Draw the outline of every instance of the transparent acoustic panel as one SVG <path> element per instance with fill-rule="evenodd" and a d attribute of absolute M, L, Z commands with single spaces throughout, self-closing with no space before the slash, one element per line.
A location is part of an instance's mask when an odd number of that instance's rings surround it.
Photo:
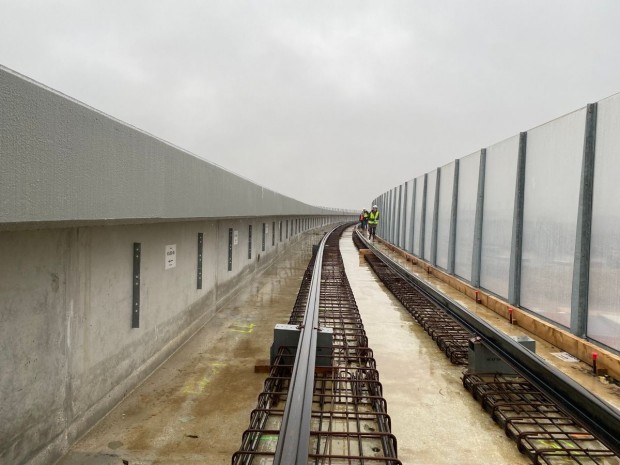
<path fill-rule="evenodd" d="M 452 200 L 455 167 L 455 163 L 453 162 L 440 168 L 439 204 L 438 217 L 437 242 L 437 266 L 447 270 L 448 267 L 448 257 Z"/>
<path fill-rule="evenodd" d="M 455 249 L 455 274 L 469 281 L 471 280 L 471 274 L 475 218 L 478 184 L 480 157 L 480 151 L 460 159 L 459 165 L 459 175 L 457 209 L 457 219 Z"/>
<path fill-rule="evenodd" d="M 425 230 L 424 245 L 423 258 L 428 261 L 430 261 L 433 217 L 433 213 L 435 200 L 435 193 L 437 170 L 435 170 L 427 174 L 427 186 L 425 224 Z"/>
<path fill-rule="evenodd" d="M 525 177 L 524 217 L 522 259 L 521 294 L 521 305 L 561 325 L 570 326 L 571 295 L 576 226 L 585 123 L 585 108 L 538 127 L 528 132 Z"/>
<path fill-rule="evenodd" d="M 617 201 L 620 197 L 620 128 L 620 94 L 599 102 L 598 108 L 594 181 L 590 268 L 587 331 L 589 337 L 620 351 L 620 212 Z"/>
<path fill-rule="evenodd" d="M 405 236 L 404 247 L 408 252 L 412 252 L 412 245 L 411 236 L 412 230 L 413 200 L 413 194 L 414 182 L 415 181 L 411 180 L 406 182 L 407 188 L 407 192 L 405 204 L 405 221 L 404 232 Z"/>
<path fill-rule="evenodd" d="M 413 253 L 417 256 L 421 256 L 420 245 L 421 226 L 423 220 L 422 215 L 424 180 L 424 176 L 416 177 L 415 203 L 414 226 L 413 249 Z"/>
<path fill-rule="evenodd" d="M 508 297 L 509 276 L 515 191 L 519 143 L 518 135 L 487 148 L 486 156 L 481 255 L 481 271 L 480 286 L 504 298 Z"/>

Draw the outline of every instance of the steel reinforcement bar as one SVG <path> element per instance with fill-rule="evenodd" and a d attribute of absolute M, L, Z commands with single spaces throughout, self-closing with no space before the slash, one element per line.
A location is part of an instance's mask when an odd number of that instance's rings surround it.
<path fill-rule="evenodd" d="M 341 233 L 349 225 L 344 225 L 326 236 L 305 273 L 289 323 L 300 328 L 300 341 L 297 347 L 281 347 L 265 382 L 263 392 L 259 395 L 257 408 L 251 412 L 249 428 L 243 433 L 241 449 L 233 455 L 232 464 L 384 464 L 399 465 L 396 439 L 391 432 L 391 423 L 375 363 L 353 295 L 346 276 L 338 244 Z M 332 328 L 333 342 L 331 348 L 316 346 L 318 328 Z M 330 362 L 314 367 L 314 357 L 317 347 Z M 304 333 L 309 333 L 314 341 L 304 341 Z"/>
<path fill-rule="evenodd" d="M 436 341 L 454 363 L 464 364 L 466 360 L 463 353 L 467 348 L 468 340 L 475 335 L 513 367 L 521 376 L 498 377 L 491 375 L 466 373 L 463 380 L 465 386 L 505 429 L 506 433 L 517 440 L 518 447 L 536 463 L 567 463 L 618 464 L 620 452 L 620 413 L 615 409 L 535 354 L 526 349 L 457 303 L 413 275 L 359 234 L 354 234 L 353 239 L 357 247 L 369 249 L 374 253 L 366 255 L 367 261 L 390 290 Z M 445 320 L 444 315 L 450 315 L 452 323 Z"/>

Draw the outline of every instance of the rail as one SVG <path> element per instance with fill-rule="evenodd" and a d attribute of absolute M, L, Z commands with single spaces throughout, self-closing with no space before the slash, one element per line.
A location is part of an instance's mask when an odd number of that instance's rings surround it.
<path fill-rule="evenodd" d="M 444 310 L 468 330 L 479 336 L 483 342 L 500 356 L 533 385 L 563 408 L 616 454 L 620 455 L 620 413 L 613 407 L 596 396 L 534 353 L 526 349 L 505 334 L 493 327 L 459 304 L 412 274 L 406 269 L 381 251 L 358 232 L 358 238 L 387 266 L 405 281 L 418 290 L 431 301 Z"/>
<path fill-rule="evenodd" d="M 308 459 L 310 432 L 310 427 L 316 358 L 319 306 L 321 286 L 321 276 L 324 250 L 327 239 L 337 228 L 335 228 L 323 237 L 317 250 L 303 322 L 300 328 L 299 342 L 296 353 L 291 382 L 288 393 L 282 422 L 281 431 L 277 445 L 273 465 L 299 464 L 307 463 Z"/>

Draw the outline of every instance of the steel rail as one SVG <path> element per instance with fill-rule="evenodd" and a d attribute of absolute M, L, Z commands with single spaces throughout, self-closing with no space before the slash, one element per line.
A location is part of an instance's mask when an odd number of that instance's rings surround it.
<path fill-rule="evenodd" d="M 300 326 L 300 334 L 290 383 L 279 437 L 276 448 L 273 464 L 278 465 L 307 464 L 309 453 L 310 429 L 315 370 L 320 296 L 323 253 L 326 241 L 336 228 L 324 235 L 319 245 L 315 258 L 309 294 L 306 306 L 303 322 Z"/>
<path fill-rule="evenodd" d="M 542 358 L 524 347 L 427 283 L 413 275 L 399 264 L 381 251 L 356 230 L 357 235 L 380 260 L 408 283 L 416 288 L 433 302 L 448 312 L 465 327 L 479 336 L 484 343 L 541 391 L 553 400 L 588 429 L 603 443 L 615 453 L 620 455 L 620 412 L 615 408 L 592 393 Z"/>

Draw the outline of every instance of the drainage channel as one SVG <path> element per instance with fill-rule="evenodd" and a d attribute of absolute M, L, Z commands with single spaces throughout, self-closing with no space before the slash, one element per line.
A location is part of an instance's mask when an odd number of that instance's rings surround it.
<path fill-rule="evenodd" d="M 597 424 L 595 428 L 588 427 L 566 412 L 557 398 L 552 398 L 520 374 L 471 373 L 466 371 L 463 377 L 463 385 L 502 428 L 508 437 L 514 439 L 520 451 L 525 454 L 536 464 L 562 465 L 579 464 L 620 465 L 620 457 L 593 434 L 592 429 L 604 429 L 607 435 L 617 439 L 616 432 L 620 426 L 614 419 L 614 411 L 610 412 L 604 425 Z M 454 364 L 467 365 L 470 340 L 478 337 L 471 324 L 462 324 L 454 319 L 454 315 L 434 299 L 394 270 L 385 256 L 379 258 L 373 253 L 365 253 L 365 259 L 379 278 L 412 316 L 436 342 L 439 347 Z M 354 232 L 352 240 L 358 249 L 373 247 Z M 596 402 L 594 408 L 601 408 Z"/>
<path fill-rule="evenodd" d="M 299 337 L 299 346 L 280 346 L 271 364 L 270 373 L 258 398 L 257 408 L 251 412 L 249 428 L 243 433 L 241 447 L 233 456 L 232 465 L 292 463 L 333 464 L 379 464 L 400 465 L 397 455 L 397 442 L 391 431 L 391 422 L 375 362 L 352 291 L 346 276 L 338 242 L 341 234 L 349 225 L 343 225 L 332 232 L 325 240 L 322 256 L 313 257 L 305 274 L 289 322 L 302 332 L 307 331 L 308 304 L 318 287 L 318 326 L 312 330 L 331 330 L 332 346 L 316 345 L 316 367 L 307 374 L 312 389 L 308 424 L 294 424 L 304 416 L 296 412 L 302 406 L 299 397 L 292 393 L 296 384 L 307 382 L 298 379 L 306 360 L 299 356 L 303 342 L 303 333 Z M 303 457 L 298 456 L 293 460 L 284 458 L 286 451 L 282 452 L 282 445 L 291 434 L 301 441 L 299 448 L 304 450 Z M 315 272 L 315 263 L 321 263 L 320 272 Z"/>

